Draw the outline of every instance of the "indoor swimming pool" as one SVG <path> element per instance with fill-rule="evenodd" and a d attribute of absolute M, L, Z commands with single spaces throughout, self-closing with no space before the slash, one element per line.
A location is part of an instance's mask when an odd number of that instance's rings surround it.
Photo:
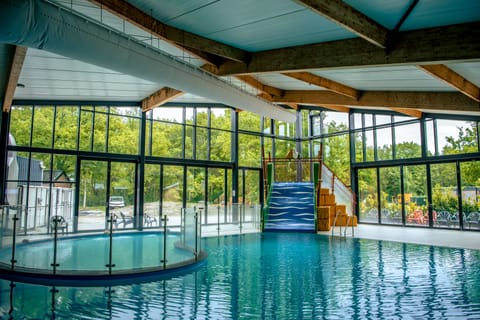
<path fill-rule="evenodd" d="M 323 235 L 299 233 L 256 233 L 250 234 L 204 238 L 202 248 L 209 254 L 206 262 L 194 271 L 184 275 L 146 283 L 105 287 L 53 287 L 0 280 L 0 317 L 16 319 L 142 319 L 448 319 L 453 318 L 480 319 L 480 251 L 351 238 L 341 239 Z"/>

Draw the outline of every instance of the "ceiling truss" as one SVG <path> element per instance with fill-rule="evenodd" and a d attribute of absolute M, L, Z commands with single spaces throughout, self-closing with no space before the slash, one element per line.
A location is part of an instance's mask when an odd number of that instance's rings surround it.
<path fill-rule="evenodd" d="M 420 117 L 422 112 L 416 109 L 479 111 L 480 91 L 478 87 L 446 67 L 445 62 L 480 61 L 480 22 L 469 23 L 402 32 L 398 32 L 399 27 L 389 30 L 342 1 L 338 0 L 325 1 L 317 0 L 295 0 L 305 7 L 356 34 L 359 38 L 283 48 L 252 53 L 197 35 L 167 25 L 134 7 L 124 0 L 89 0 L 116 15 L 204 60 L 206 64 L 203 68 L 218 76 L 234 76 L 259 91 L 259 95 L 265 99 L 295 108 L 300 104 L 323 106 L 330 109 L 345 112 L 356 106 L 386 107 L 411 116 Z M 453 87 L 460 93 L 442 92 L 376 92 L 362 91 L 314 74 L 308 70 L 329 70 L 348 67 L 395 66 L 399 65 L 414 65 Z M 264 73 L 278 73 L 319 87 L 324 90 L 312 91 L 284 90 L 262 83 L 255 75 Z M 143 101 L 149 110 L 158 104 L 151 102 L 156 94 L 161 101 L 168 101 L 173 88 L 163 88 Z M 402 24 L 414 8 L 418 1 L 416 1 L 407 9 L 398 26 Z"/>

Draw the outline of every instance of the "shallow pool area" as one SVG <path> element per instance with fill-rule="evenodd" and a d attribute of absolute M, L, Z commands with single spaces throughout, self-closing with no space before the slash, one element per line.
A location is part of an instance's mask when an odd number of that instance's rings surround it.
<path fill-rule="evenodd" d="M 115 265 L 115 270 L 125 270 L 158 267 L 166 256 L 170 263 L 176 263 L 193 258 L 193 252 L 174 247 L 174 243 L 182 241 L 179 233 L 165 235 L 159 232 L 143 233 L 130 233 L 114 235 L 112 241 L 112 261 Z M 76 236 L 60 239 L 57 244 L 57 254 L 58 270 L 95 271 L 104 271 L 109 261 L 110 240 L 108 234 Z M 27 268 L 49 270 L 53 259 L 53 246 L 52 241 L 35 241 L 16 245 L 16 266 Z M 0 251 L 0 262 L 8 263 L 11 255 L 11 250 L 7 248 Z M 168 248 L 167 253 L 162 250 Z"/>
<path fill-rule="evenodd" d="M 377 319 L 447 319 L 451 318 L 480 319 L 480 251 L 476 250 L 447 248 L 383 241 L 350 238 L 341 239 L 324 235 L 287 233 L 250 234 L 204 238 L 201 246 L 209 255 L 205 263 L 194 271 L 185 275 L 144 283 L 106 287 L 55 287 L 0 280 L 0 316 L 31 319 L 55 318 L 90 319 Z"/>

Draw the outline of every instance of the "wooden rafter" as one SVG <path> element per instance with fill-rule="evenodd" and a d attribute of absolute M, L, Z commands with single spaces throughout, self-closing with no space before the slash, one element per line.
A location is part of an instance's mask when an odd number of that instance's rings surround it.
<path fill-rule="evenodd" d="M 249 60 L 248 53 L 240 49 L 199 36 L 194 34 L 168 25 L 161 22 L 130 4 L 124 0 L 91 0 L 89 1 L 107 10 L 113 14 L 122 18 L 144 30 L 171 43 L 184 48 L 190 48 L 222 57 L 235 61 L 244 63 Z M 194 55 L 199 56 L 194 52 L 190 52 Z M 211 60 L 205 62 L 213 63 Z M 200 58 L 206 58 L 204 56 Z"/>
<path fill-rule="evenodd" d="M 480 103 L 480 88 L 457 73 L 446 66 L 442 64 L 435 64 L 433 65 L 421 65 L 417 67 L 421 69 L 433 76 L 443 81 L 454 88 L 458 90 L 462 93 Z"/>
<path fill-rule="evenodd" d="M 264 84 L 252 76 L 246 75 L 240 75 L 235 77 L 241 80 L 260 91 L 269 95 L 271 100 L 271 97 L 281 97 L 283 94 L 283 90 Z"/>
<path fill-rule="evenodd" d="M 400 108 L 396 108 L 392 107 L 391 109 L 394 111 L 416 118 L 421 118 L 423 113 L 419 110 L 413 109 Z"/>
<path fill-rule="evenodd" d="M 285 92 L 281 98 L 274 98 L 272 102 L 281 103 L 288 103 L 309 104 L 326 106 L 331 105 L 357 106 L 370 107 L 381 107 L 411 109 L 421 109 L 478 112 L 480 111 L 479 104 L 471 99 L 460 93 L 452 92 L 403 92 L 381 91 L 364 91 L 361 97 L 357 100 L 350 98 L 328 91 L 316 91 L 293 90 Z"/>
<path fill-rule="evenodd" d="M 296 1 L 315 12 L 356 34 L 364 39 L 377 46 L 383 48 L 387 45 L 389 30 L 379 24 L 375 21 L 347 4 L 340 0 L 331 0 L 327 1 L 323 0 L 296 0 Z"/>
<path fill-rule="evenodd" d="M 295 110 L 298 110 L 298 104 L 294 103 L 286 103 L 284 104 Z"/>
<path fill-rule="evenodd" d="M 314 74 L 307 72 L 291 72 L 282 74 L 314 85 L 315 85 L 337 93 L 357 100 L 360 96 L 360 92 L 355 89 L 337 82 Z"/>
<path fill-rule="evenodd" d="M 230 75 L 298 71 L 310 69 L 331 69 L 351 67 L 372 66 L 404 65 L 453 61 L 480 61 L 480 22 L 463 24 L 446 26 L 417 30 L 401 32 L 396 35 L 395 45 L 391 49 L 387 55 L 384 49 L 373 46 L 362 39 L 350 39 L 263 51 L 251 54 L 250 62 L 246 64 L 231 61 L 227 61 L 218 67 L 217 75 Z"/>
<path fill-rule="evenodd" d="M 27 47 L 16 46 L 9 75 L 4 98 L 3 103 L 3 112 L 9 112 L 10 110 L 13 99 L 17 85 L 23 65 L 27 51 Z"/>
<path fill-rule="evenodd" d="M 169 87 L 163 87 L 163 88 L 154 93 L 148 97 L 142 100 L 142 112 L 146 112 L 166 103 L 171 100 L 183 94 L 183 92 Z"/>
<path fill-rule="evenodd" d="M 322 107 L 325 107 L 327 109 L 334 110 L 332 111 L 344 112 L 348 113 L 350 110 L 350 108 L 346 106 L 340 105 L 326 105 Z"/>

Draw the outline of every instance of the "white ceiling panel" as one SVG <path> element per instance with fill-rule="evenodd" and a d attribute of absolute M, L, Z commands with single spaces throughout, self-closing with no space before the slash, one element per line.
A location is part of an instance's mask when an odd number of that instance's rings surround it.
<path fill-rule="evenodd" d="M 24 87 L 17 87 L 15 94 L 15 99 L 47 99 L 58 100 L 62 99 L 77 100 L 118 100 L 139 101 L 162 87 L 161 85 L 92 65 L 36 49 L 28 49 L 26 57 L 19 81 Z"/>
<path fill-rule="evenodd" d="M 464 62 L 466 63 L 456 63 L 448 64 L 447 66 L 457 73 L 459 74 L 469 81 L 480 87 L 480 63 L 474 62 L 468 63 Z"/>
<path fill-rule="evenodd" d="M 355 69 L 341 69 L 335 70 L 311 72 L 313 73 L 341 83 L 359 90 L 374 90 L 397 91 L 454 91 L 454 89 L 442 82 L 414 66 L 397 66 L 395 67 L 357 68 Z"/>
<path fill-rule="evenodd" d="M 323 90 L 323 88 L 318 87 L 314 85 L 309 85 L 308 83 L 280 74 L 261 74 L 254 76 L 254 77 L 261 82 L 270 86 L 280 88 L 284 90 Z"/>

